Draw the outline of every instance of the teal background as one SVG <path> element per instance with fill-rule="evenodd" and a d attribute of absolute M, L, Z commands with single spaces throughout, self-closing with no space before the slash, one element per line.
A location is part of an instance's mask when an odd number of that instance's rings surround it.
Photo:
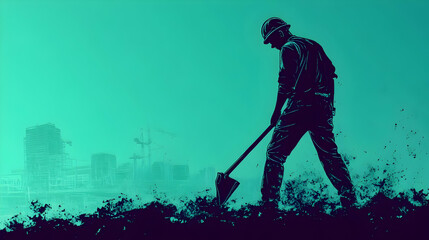
<path fill-rule="evenodd" d="M 74 142 L 66 151 L 81 165 L 89 165 L 91 154 L 101 151 L 117 155 L 118 164 L 131 161 L 129 157 L 139 149 L 132 139 L 139 135 L 141 129 L 151 129 L 153 145 L 153 160 L 166 160 L 178 164 L 189 164 L 191 173 L 210 166 L 219 171 L 225 171 L 268 125 L 276 98 L 278 66 L 278 52 L 263 44 L 259 28 L 268 17 L 279 16 L 289 23 L 293 34 L 313 39 L 320 43 L 337 68 L 335 130 L 340 153 L 356 157 L 350 164 L 351 175 L 364 172 L 369 166 L 381 164 L 377 159 L 395 160 L 397 170 L 404 169 L 407 179 L 400 182 L 402 188 L 418 187 L 427 189 L 429 184 L 428 133 L 429 114 L 427 110 L 429 86 L 427 70 L 429 60 L 428 1 L 415 1 L 187 1 L 77 0 L 47 1 L 0 0 L 0 175 L 24 167 L 24 135 L 27 127 L 51 122 L 61 129 L 63 138 Z M 324 175 L 309 137 L 305 135 L 286 163 L 286 178 L 310 170 Z M 257 193 L 259 187 L 246 183 L 246 179 L 260 179 L 268 141 L 267 137 L 232 174 L 244 187 Z M 415 159 L 409 153 L 417 153 Z"/>

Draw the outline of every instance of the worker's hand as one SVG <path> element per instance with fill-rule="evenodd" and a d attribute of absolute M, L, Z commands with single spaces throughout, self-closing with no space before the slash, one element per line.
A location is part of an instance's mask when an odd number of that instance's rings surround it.
<path fill-rule="evenodd" d="M 281 113 L 281 111 L 274 111 L 271 118 L 271 126 L 275 126 L 277 123 L 280 117 Z"/>

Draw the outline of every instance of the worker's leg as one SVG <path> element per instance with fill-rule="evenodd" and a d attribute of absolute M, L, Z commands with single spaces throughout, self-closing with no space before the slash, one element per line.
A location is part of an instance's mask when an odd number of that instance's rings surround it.
<path fill-rule="evenodd" d="M 305 111 L 301 110 L 285 110 L 281 116 L 274 130 L 272 138 L 267 150 L 267 157 L 264 169 L 264 173 L 262 179 L 261 194 L 262 192 L 262 199 L 264 203 L 272 202 L 277 203 L 280 195 L 280 189 L 282 182 L 284 169 L 283 165 L 293 149 L 306 131 L 305 124 Z"/>
<path fill-rule="evenodd" d="M 310 129 L 310 135 L 324 169 L 328 177 L 334 186 L 338 191 L 343 206 L 347 207 L 356 202 L 356 198 L 348 169 L 343 160 L 338 152 L 334 137 L 333 130 L 332 115 L 321 114 L 314 118 L 319 120 Z"/>

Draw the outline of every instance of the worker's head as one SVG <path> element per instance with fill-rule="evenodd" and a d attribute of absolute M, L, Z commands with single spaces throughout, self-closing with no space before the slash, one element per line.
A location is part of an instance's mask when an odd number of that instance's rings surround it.
<path fill-rule="evenodd" d="M 290 35 L 289 29 L 290 25 L 285 22 L 281 19 L 276 17 L 274 17 L 267 19 L 263 24 L 261 30 L 262 36 L 264 39 L 264 44 L 271 44 L 271 48 L 275 48 L 280 50 L 282 46 L 286 43 L 287 39 Z"/>

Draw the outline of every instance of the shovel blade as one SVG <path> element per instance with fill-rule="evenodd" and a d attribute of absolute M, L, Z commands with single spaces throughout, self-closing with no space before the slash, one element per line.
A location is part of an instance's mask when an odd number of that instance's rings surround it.
<path fill-rule="evenodd" d="M 227 175 L 223 173 L 219 172 L 217 173 L 216 182 L 216 190 L 218 203 L 219 205 L 223 205 L 229 198 L 235 190 L 236 190 L 240 183 L 237 181 L 231 178 Z"/>

